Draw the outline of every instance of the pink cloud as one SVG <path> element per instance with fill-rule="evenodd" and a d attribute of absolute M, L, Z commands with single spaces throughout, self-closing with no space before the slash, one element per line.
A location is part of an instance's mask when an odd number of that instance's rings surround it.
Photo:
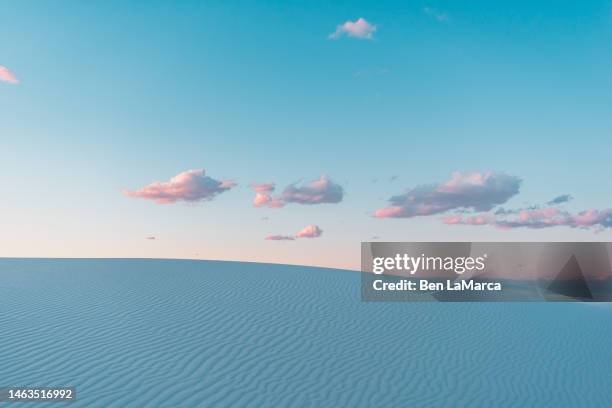
<path fill-rule="evenodd" d="M 297 233 L 296 236 L 298 238 L 316 238 L 321 236 L 323 231 L 317 226 L 312 224 L 307 226 Z"/>
<path fill-rule="evenodd" d="M 237 184 L 230 180 L 216 180 L 205 175 L 204 169 L 195 169 L 186 171 L 178 174 L 166 182 L 154 182 L 140 189 L 133 191 L 124 190 L 124 195 L 130 197 L 152 200 L 159 204 L 167 204 L 179 201 L 194 202 L 211 200 L 217 195 L 229 190 Z"/>
<path fill-rule="evenodd" d="M 523 210 L 519 210 L 517 215 L 503 216 L 496 219 L 494 225 L 502 229 L 525 228 L 537 229 L 560 226 L 578 227 L 573 218 L 574 216 L 568 212 L 555 207 L 546 207 L 544 208 L 536 208 Z"/>
<path fill-rule="evenodd" d="M 504 213 L 500 215 L 486 214 L 467 217 L 455 216 L 448 216 L 443 218 L 444 223 L 450 225 L 490 225 L 504 230 L 519 228 L 538 229 L 562 226 L 566 226 L 572 228 L 588 229 L 592 228 L 599 229 L 612 228 L 612 209 L 598 210 L 594 209 L 583 211 L 577 214 L 573 214 L 555 207 L 546 207 L 529 210 L 521 210 L 516 214 L 512 212 Z"/>
<path fill-rule="evenodd" d="M 279 198 L 274 198 L 272 195 L 275 189 L 275 183 L 264 183 L 258 184 L 253 182 L 251 185 L 252 190 L 256 193 L 253 203 L 253 207 L 260 207 L 279 208 L 283 207 L 285 203 Z"/>
<path fill-rule="evenodd" d="M 490 217 L 481 215 L 476 215 L 478 216 L 471 216 L 467 218 L 466 222 L 471 225 L 486 225 L 490 223 Z"/>
<path fill-rule="evenodd" d="M 380 218 L 408 218 L 438 214 L 452 210 L 467 209 L 478 211 L 489 211 L 495 206 L 504 203 L 519 192 L 521 182 L 519 178 L 505 174 L 486 172 L 455 172 L 448 181 L 435 185 L 422 185 L 408 190 L 403 194 L 394 196 L 389 199 L 390 205 L 375 211 L 374 216 Z"/>
<path fill-rule="evenodd" d="M 308 205 L 328 203 L 337 203 L 342 201 L 344 192 L 342 187 L 332 181 L 323 174 L 319 179 L 298 187 L 294 184 L 287 186 L 280 195 L 272 196 L 275 187 L 274 183 L 252 184 L 252 189 L 257 193 L 252 204 L 256 207 L 280 208 L 289 203 L 294 203 Z"/>
<path fill-rule="evenodd" d="M 269 204 L 272 200 L 272 199 L 271 195 L 264 193 L 256 193 L 255 197 L 253 201 L 253 206 L 257 207 L 261 207 L 269 205 Z"/>
<path fill-rule="evenodd" d="M 596 225 L 600 224 L 607 227 L 612 227 L 612 209 L 601 210 L 591 209 L 577 214 L 572 217 L 572 219 L 575 225 L 581 227 L 587 227 Z"/>
<path fill-rule="evenodd" d="M 264 238 L 267 240 L 279 241 L 280 240 L 293 240 L 301 238 L 317 238 L 322 235 L 323 231 L 318 225 L 310 224 L 302 229 L 296 234 L 292 236 L 284 235 L 270 235 Z"/>
<path fill-rule="evenodd" d="M 19 84 L 19 81 L 13 73 L 7 68 L 3 66 L 0 66 L 0 81 L 5 82 L 12 84 Z"/>
<path fill-rule="evenodd" d="M 485 185 L 492 175 L 492 172 L 481 173 L 483 172 L 453 172 L 450 180 L 440 184 L 435 191 L 455 194 L 460 193 L 467 188 L 474 187 L 481 187 Z"/>
<path fill-rule="evenodd" d="M 400 217 L 403 211 L 402 207 L 398 206 L 388 206 L 390 207 L 386 207 L 379 209 L 375 211 L 374 216 L 378 218 L 393 218 Z"/>
<path fill-rule="evenodd" d="M 374 216 L 380 218 L 407 218 L 432 215 L 452 211 L 456 214 L 447 214 L 441 218 L 443 223 L 449 225 L 465 225 L 480 226 L 487 225 L 506 230 L 517 228 L 539 229 L 560 226 L 573 228 L 601 230 L 612 227 L 612 209 L 597 210 L 592 209 L 572 214 L 561 206 L 574 198 L 568 194 L 560 195 L 547 202 L 545 206 L 533 205 L 526 208 L 508 209 L 500 207 L 493 211 L 495 207 L 504 203 L 519 192 L 521 180 L 516 177 L 498 173 L 486 172 L 454 172 L 449 180 L 438 184 L 417 186 L 400 195 L 389 198 L 389 205 L 375 211 Z M 464 215 L 471 212 L 473 215 Z"/>
<path fill-rule="evenodd" d="M 444 224 L 450 225 L 463 224 L 463 218 L 460 216 L 446 216 L 442 218 Z"/>
<path fill-rule="evenodd" d="M 561 210 L 557 208 L 547 207 L 548 208 L 525 210 L 521 210 L 519 213 L 519 217 L 520 221 L 527 222 L 532 221 L 551 220 L 555 219 L 556 216 L 561 213 Z"/>
<path fill-rule="evenodd" d="M 274 191 L 275 189 L 275 183 L 264 183 L 256 184 L 258 183 L 253 183 L 252 182 L 251 187 L 255 192 L 260 193 L 270 193 Z"/>
<path fill-rule="evenodd" d="M 302 186 L 290 185 L 286 187 L 281 196 L 281 198 L 284 202 L 291 203 L 308 204 L 337 203 L 343 200 L 343 188 L 339 185 L 333 182 L 324 175 L 322 175 L 319 179 Z"/>
<path fill-rule="evenodd" d="M 338 39 L 345 35 L 349 37 L 361 39 L 366 39 L 370 40 L 373 39 L 373 36 L 377 29 L 377 27 L 367 21 L 363 18 L 360 18 L 353 22 L 349 20 L 342 24 L 337 26 L 335 31 L 331 34 L 329 36 L 330 39 Z"/>
<path fill-rule="evenodd" d="M 450 225 L 477 225 L 477 226 L 490 224 L 494 221 L 492 217 L 488 215 L 475 215 L 473 216 L 464 217 L 460 216 L 447 216 L 442 218 L 443 223 Z"/>
<path fill-rule="evenodd" d="M 295 238 L 291 236 L 277 235 L 270 235 L 266 237 L 265 236 L 265 240 L 279 241 L 291 240 L 291 241 L 295 240 Z"/>

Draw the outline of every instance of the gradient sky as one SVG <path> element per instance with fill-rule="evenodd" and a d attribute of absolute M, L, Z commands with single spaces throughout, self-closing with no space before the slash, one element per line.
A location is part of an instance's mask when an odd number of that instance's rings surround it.
<path fill-rule="evenodd" d="M 408 218 L 378 218 L 371 216 L 392 197 L 423 184 L 448 182 L 453 172 L 493 172 L 521 178 L 520 191 L 502 205 L 512 209 L 543 205 L 558 195 L 569 194 L 574 198 L 561 208 L 569 213 L 612 208 L 612 3 L 601 1 L 498 2 L 482 1 L 257 2 L 253 1 L 153 2 L 3 1 L 0 16 L 0 65 L 13 74 L 19 83 L 0 79 L 0 257 L 155 257 L 224 259 L 358 268 L 360 243 L 376 237 L 387 241 L 492 240 L 612 240 L 612 228 L 499 228 L 489 225 L 445 225 L 440 219 L 450 213 Z M 214 180 L 233 180 L 237 185 L 206 202 L 161 204 L 124 195 L 191 169 L 204 169 Z M 282 208 L 254 208 L 251 183 L 276 182 L 278 192 L 291 183 L 317 180 L 323 174 L 345 191 L 341 202 L 315 205 L 290 204 Z M 295 235 L 311 223 L 323 230 L 321 237 L 274 241 L 263 239 L 271 235 Z M 362 18 L 376 30 L 350 37 L 337 26 Z"/>

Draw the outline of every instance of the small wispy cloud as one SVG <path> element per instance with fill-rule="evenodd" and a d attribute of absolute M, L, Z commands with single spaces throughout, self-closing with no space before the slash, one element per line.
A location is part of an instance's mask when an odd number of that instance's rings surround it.
<path fill-rule="evenodd" d="M 447 216 L 443 217 L 443 222 L 448 225 L 486 225 L 490 224 L 493 219 L 490 215 L 479 215 L 464 217 L 460 215 L 453 215 L 451 216 Z"/>
<path fill-rule="evenodd" d="M 561 204 L 566 203 L 572 200 L 573 198 L 572 196 L 568 194 L 564 194 L 556 197 L 551 200 L 547 202 L 547 205 L 557 205 Z"/>
<path fill-rule="evenodd" d="M 281 194 L 277 195 L 273 195 L 275 188 L 275 183 L 252 184 L 251 187 L 256 194 L 252 204 L 256 207 L 280 208 L 290 203 L 310 205 L 329 203 L 338 203 L 342 201 L 344 193 L 343 187 L 335 183 L 323 174 L 319 179 L 302 185 L 291 184 L 285 188 Z"/>
<path fill-rule="evenodd" d="M 14 73 L 4 66 L 0 66 L 0 81 L 15 85 L 19 84 L 19 80 L 17 78 Z"/>
<path fill-rule="evenodd" d="M 168 182 L 162 182 L 156 181 L 140 189 L 134 191 L 124 190 L 123 193 L 127 197 L 140 198 L 154 201 L 158 204 L 165 204 L 174 203 L 178 201 L 192 202 L 207 201 L 211 200 L 216 196 L 233 188 L 237 184 L 230 180 L 216 180 L 205 175 L 205 169 L 196 169 L 183 172 L 173 177 Z"/>
<path fill-rule="evenodd" d="M 265 237 L 265 240 L 278 241 L 292 241 L 296 239 L 292 236 L 280 235 L 270 235 Z"/>
<path fill-rule="evenodd" d="M 296 239 L 307 238 L 317 238 L 322 235 L 323 231 L 318 225 L 310 224 L 304 228 L 294 235 L 269 235 L 265 237 L 266 240 L 279 241 L 291 240 L 292 241 Z"/>
<path fill-rule="evenodd" d="M 498 207 L 494 213 L 494 215 L 501 216 L 506 216 L 519 214 L 523 211 L 530 211 L 539 210 L 546 206 L 551 207 L 558 206 L 566 203 L 572 200 L 574 198 L 568 194 L 564 194 L 558 196 L 547 202 L 543 205 L 533 204 L 526 207 L 520 208 L 509 209 L 502 207 Z"/>
<path fill-rule="evenodd" d="M 424 10 L 424 13 L 433 18 L 439 22 L 447 22 L 449 21 L 449 17 L 447 13 L 443 12 L 431 7 L 424 7 L 423 12 Z"/>
<path fill-rule="evenodd" d="M 275 183 L 269 182 L 271 183 L 252 183 L 251 186 L 252 190 L 258 193 L 269 193 L 274 191 L 275 189 Z"/>
<path fill-rule="evenodd" d="M 521 210 L 511 215 L 503 214 L 486 214 L 464 217 L 459 215 L 443 217 L 443 223 L 450 225 L 471 225 L 478 226 L 489 225 L 501 229 L 514 229 L 518 228 L 535 229 L 539 229 L 563 226 L 573 228 L 602 230 L 608 228 L 612 228 L 612 209 L 599 210 L 595 209 L 587 210 L 574 214 L 556 207 L 546 207 L 530 210 Z"/>
<path fill-rule="evenodd" d="M 375 33 L 377 29 L 376 25 L 370 23 L 363 18 L 359 18 L 354 21 L 347 21 L 337 26 L 335 31 L 330 34 L 328 38 L 333 39 L 338 39 L 344 36 L 360 39 L 372 40 Z"/>

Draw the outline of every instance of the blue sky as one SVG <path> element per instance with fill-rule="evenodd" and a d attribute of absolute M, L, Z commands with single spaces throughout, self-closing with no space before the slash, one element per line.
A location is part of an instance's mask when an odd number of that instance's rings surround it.
<path fill-rule="evenodd" d="M 610 229 L 557 227 L 502 229 L 489 225 L 444 225 L 438 213 L 422 217 L 378 219 L 371 214 L 388 205 L 388 199 L 418 185 L 447 182 L 453 172 L 501 172 L 521 178 L 520 192 L 507 200 L 502 207 L 518 209 L 543 204 L 562 193 L 575 197 L 562 210 L 571 213 L 612 207 L 609 157 L 612 150 L 612 3 L 606 2 L 361 2 L 133 2 L 59 2 L 5 1 L 0 18 L 0 63 L 21 81 L 16 85 L 0 81 L 0 143 L 3 196 L 0 202 L 0 256 L 125 256 L 230 259 L 356 267 L 360 241 L 377 236 L 384 240 L 611 240 Z M 135 190 L 190 169 L 202 169 L 215 180 L 233 179 L 238 185 L 206 202 L 161 204 L 123 196 L 123 189 Z M 344 198 L 336 204 L 288 205 L 281 209 L 253 208 L 250 182 L 276 182 L 278 192 L 292 182 L 317 180 L 323 173 L 344 189 Z M 377 28 L 370 40 L 351 37 L 329 38 L 338 25 L 361 18 Z M 312 223 L 324 230 L 321 238 L 279 242 L 264 241 L 269 234 L 293 234 Z"/>

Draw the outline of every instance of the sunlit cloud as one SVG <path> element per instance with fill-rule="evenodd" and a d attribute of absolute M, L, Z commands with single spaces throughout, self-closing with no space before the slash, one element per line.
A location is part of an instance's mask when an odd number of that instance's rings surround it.
<path fill-rule="evenodd" d="M 373 39 L 373 36 L 377 29 L 376 25 L 371 24 L 363 18 L 360 18 L 355 21 L 347 21 L 342 24 L 337 26 L 335 31 L 329 35 L 329 39 L 338 39 L 344 36 L 360 39 L 365 39 L 369 40 Z"/>
<path fill-rule="evenodd" d="M 256 193 L 253 203 L 255 207 L 281 208 L 290 203 L 310 205 L 329 203 L 338 203 L 342 201 L 344 193 L 343 187 L 335 183 L 323 174 L 319 179 L 302 185 L 292 184 L 286 187 L 280 195 L 273 195 L 275 187 L 274 183 L 252 184 L 251 187 Z"/>
<path fill-rule="evenodd" d="M 274 191 L 275 189 L 275 183 L 252 183 L 251 186 L 252 190 L 258 193 L 269 193 Z"/>
<path fill-rule="evenodd" d="M 573 228 L 602 230 L 608 228 L 612 228 L 612 209 L 608 209 L 602 210 L 592 209 L 573 214 L 565 210 L 560 209 L 556 207 L 546 207 L 530 210 L 520 210 L 516 213 L 475 215 L 467 217 L 456 215 L 443 217 L 443 223 L 450 225 L 488 225 L 503 229 L 527 228 L 528 229 L 539 229 L 563 226 Z M 506 214 L 513 214 L 509 216 Z"/>
<path fill-rule="evenodd" d="M 168 182 L 162 182 L 156 181 L 140 189 L 134 191 L 124 190 L 124 196 L 151 200 L 159 204 L 165 204 L 174 203 L 178 201 L 193 202 L 207 201 L 212 200 L 215 196 L 231 189 L 237 184 L 230 180 L 216 180 L 205 175 L 205 170 L 201 169 L 196 169 L 183 172 L 173 177 Z"/>
<path fill-rule="evenodd" d="M 311 224 L 307 226 L 300 231 L 296 234 L 296 238 L 316 238 L 321 236 L 323 231 L 316 225 Z"/>
<path fill-rule="evenodd" d="M 317 238 L 322 235 L 323 231 L 318 225 L 310 224 L 304 228 L 294 235 L 270 235 L 265 237 L 266 240 L 278 241 L 289 240 L 293 240 L 303 238 Z"/>
<path fill-rule="evenodd" d="M 453 214 L 442 217 L 442 222 L 448 225 L 463 225 L 482 226 L 487 225 L 506 230 L 519 228 L 534 229 L 541 229 L 562 226 L 581 229 L 591 229 L 599 231 L 612 227 L 612 209 L 606 209 L 602 210 L 592 209 L 574 213 L 562 208 L 564 204 L 572 200 L 572 195 L 565 194 L 555 197 L 544 205 L 531 205 L 521 208 L 508 209 L 500 206 L 495 211 L 472 214 Z M 480 208 L 473 208 L 474 212 L 487 211 Z"/>
<path fill-rule="evenodd" d="M 309 204 L 338 203 L 342 201 L 344 192 L 341 186 L 333 182 L 324 175 L 322 175 L 319 179 L 301 186 L 297 186 L 293 184 L 286 187 L 281 196 L 282 200 L 288 203 Z"/>
<path fill-rule="evenodd" d="M 450 216 L 446 216 L 442 218 L 443 222 L 448 225 L 488 225 L 491 221 L 491 217 L 487 215 L 479 215 L 469 216 L 465 217 L 460 215 L 452 215 Z"/>
<path fill-rule="evenodd" d="M 453 210 L 489 211 L 497 205 L 503 204 L 519 192 L 521 182 L 520 178 L 500 173 L 484 172 L 454 172 L 450 180 L 439 184 L 417 186 L 402 194 L 394 196 L 389 199 L 389 206 L 376 210 L 374 216 L 380 218 L 408 218 L 438 214 Z"/>
<path fill-rule="evenodd" d="M 0 65 L 0 81 L 9 83 L 10 84 L 19 84 L 19 80 L 17 78 L 9 69 L 5 67 Z"/>
<path fill-rule="evenodd" d="M 278 199 L 273 199 L 272 194 L 275 189 L 275 183 L 252 183 L 251 188 L 256 194 L 253 201 L 253 207 L 262 207 L 279 208 L 285 205 Z"/>

